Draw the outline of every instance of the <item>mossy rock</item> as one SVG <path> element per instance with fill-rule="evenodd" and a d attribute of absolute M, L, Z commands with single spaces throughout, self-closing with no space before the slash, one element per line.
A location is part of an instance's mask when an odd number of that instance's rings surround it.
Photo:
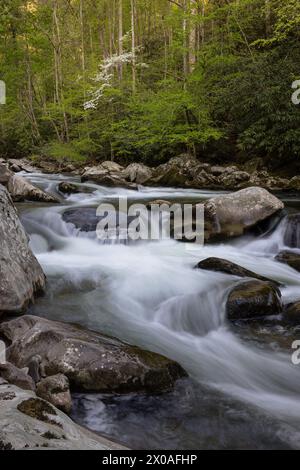
<path fill-rule="evenodd" d="M 275 281 L 269 280 L 269 279 L 240 266 L 239 265 L 227 260 L 219 258 L 215 258 L 211 257 L 213 258 L 208 258 L 202 261 L 195 266 L 195 269 L 199 269 L 217 272 L 220 272 L 226 274 L 243 278 L 251 278 L 259 280 L 265 282 L 270 282 L 277 286 L 280 284 Z"/>
<path fill-rule="evenodd" d="M 299 325 L 300 323 L 300 301 L 289 305 L 284 312 L 283 317 L 284 321 L 292 325 Z"/>
<path fill-rule="evenodd" d="M 226 307 L 227 316 L 229 320 L 241 320 L 250 319 L 267 316 L 277 315 L 282 312 L 282 302 L 280 292 L 279 290 L 269 283 L 256 280 L 254 281 L 245 282 L 235 287 L 229 294 Z"/>
<path fill-rule="evenodd" d="M 55 425 L 60 427 L 60 424 L 55 421 L 52 417 L 56 417 L 57 415 L 56 410 L 48 403 L 40 399 L 36 398 L 30 398 L 23 401 L 16 407 L 19 411 L 33 418 L 46 423 Z"/>
<path fill-rule="evenodd" d="M 284 252 L 280 252 L 276 257 L 276 260 L 284 264 L 286 264 L 297 271 L 300 272 L 300 256 L 299 254 L 287 251 L 282 251 Z"/>
<path fill-rule="evenodd" d="M 40 357 L 40 368 L 48 378 L 61 373 L 69 379 L 71 391 L 77 392 L 123 393 L 139 392 L 160 393 L 172 389 L 177 379 L 185 377 L 186 373 L 179 364 L 161 355 L 126 344 L 116 339 L 72 325 L 31 316 L 24 316 L 0 325 L 0 333 L 11 344 L 8 353 L 8 359 L 20 368 L 29 367 L 33 357 Z"/>

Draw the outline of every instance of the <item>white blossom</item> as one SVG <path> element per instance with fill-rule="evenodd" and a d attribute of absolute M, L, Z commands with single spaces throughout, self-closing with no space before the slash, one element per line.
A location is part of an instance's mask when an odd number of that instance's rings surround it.
<path fill-rule="evenodd" d="M 90 94 L 92 98 L 84 103 L 84 110 L 92 109 L 96 109 L 106 89 L 112 87 L 112 82 L 114 77 L 113 70 L 117 68 L 119 65 L 128 64 L 132 64 L 136 58 L 136 54 L 140 51 L 140 48 L 136 48 L 135 51 L 125 52 L 121 55 L 115 54 L 109 57 L 105 58 L 103 62 L 101 63 L 99 72 L 92 78 L 93 82 L 102 84 L 95 90 L 91 90 Z M 146 68 L 149 66 L 145 63 L 136 63 L 136 66 L 142 68 Z"/>

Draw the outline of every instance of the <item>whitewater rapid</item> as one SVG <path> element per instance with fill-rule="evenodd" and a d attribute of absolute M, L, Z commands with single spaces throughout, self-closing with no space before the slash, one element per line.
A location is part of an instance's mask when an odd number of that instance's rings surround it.
<path fill-rule="evenodd" d="M 262 347 L 241 337 L 226 320 L 225 311 L 226 299 L 229 291 L 239 280 L 232 276 L 193 269 L 198 262 L 211 256 L 225 258 L 253 271 L 282 283 L 282 294 L 285 303 L 300 299 L 300 275 L 286 265 L 276 262 L 274 256 L 284 248 L 283 238 L 284 220 L 273 233 L 264 238 L 256 239 L 249 237 L 223 244 L 202 247 L 169 240 L 139 243 L 135 245 L 101 244 L 94 234 L 84 234 L 70 224 L 66 224 L 62 218 L 63 211 L 71 207 L 95 206 L 104 201 L 115 201 L 120 197 L 144 201 L 157 199 L 188 200 L 203 200 L 216 193 L 205 191 L 142 188 L 138 191 L 106 188 L 87 183 L 83 186 L 86 192 L 70 196 L 55 206 L 28 206 L 21 208 L 23 222 L 30 236 L 31 245 L 49 280 L 49 290 L 45 299 L 40 299 L 33 311 L 49 318 L 79 323 L 89 328 L 111 334 L 124 340 L 163 354 L 179 362 L 187 371 L 193 380 L 211 390 L 215 390 L 257 409 L 281 423 L 284 439 L 294 448 L 300 448 L 300 366 L 293 365 L 291 360 L 292 350 L 275 350 L 268 345 Z M 79 180 L 58 176 L 26 175 L 32 182 L 55 195 L 59 181 L 68 180 L 79 184 Z"/>

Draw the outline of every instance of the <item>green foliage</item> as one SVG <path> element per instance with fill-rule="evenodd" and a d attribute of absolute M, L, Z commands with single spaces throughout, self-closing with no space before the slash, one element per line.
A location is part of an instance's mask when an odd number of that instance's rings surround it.
<path fill-rule="evenodd" d="M 80 146 L 83 142 L 82 141 L 78 147 L 75 142 L 69 143 L 62 143 L 55 141 L 54 142 L 50 142 L 40 149 L 42 155 L 58 160 L 65 160 L 73 162 L 77 162 L 84 161 L 85 157 L 80 151 Z"/>
<path fill-rule="evenodd" d="M 134 61 L 132 55 L 131 0 L 122 0 L 123 54 L 118 62 L 119 0 L 31 0 L 0 0 L 0 79 L 7 81 L 7 105 L 0 107 L 0 149 L 2 155 L 15 156 L 38 154 L 59 159 L 80 160 L 88 158 L 105 159 L 114 157 L 125 163 L 140 160 L 150 164 L 156 164 L 182 152 L 188 151 L 206 159 L 231 159 L 261 156 L 273 167 L 300 156 L 300 109 L 291 103 L 291 83 L 300 76 L 300 53 L 299 49 L 300 19 L 298 0 L 225 0 L 198 1 L 198 10 L 193 1 L 177 2 L 182 8 L 167 0 L 135 0 L 136 47 Z"/>

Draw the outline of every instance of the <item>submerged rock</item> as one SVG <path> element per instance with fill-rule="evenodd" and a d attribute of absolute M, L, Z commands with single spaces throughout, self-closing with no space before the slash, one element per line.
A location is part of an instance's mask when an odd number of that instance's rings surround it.
<path fill-rule="evenodd" d="M 6 189 L 0 185 L 0 256 L 1 260 L 0 269 L 0 317 L 4 314 L 13 314 L 22 312 L 34 298 L 34 297 L 44 291 L 45 285 L 45 276 L 40 265 L 30 249 L 28 243 L 28 239 L 24 229 L 20 221 L 16 210 Z"/>
<path fill-rule="evenodd" d="M 218 258 L 209 258 L 200 262 L 194 269 L 200 269 L 217 272 L 221 272 L 226 274 L 235 276 L 243 278 L 252 278 L 266 282 L 271 282 L 280 285 L 276 281 L 272 281 L 266 277 L 258 275 L 258 274 L 244 268 L 230 261 L 224 259 Z"/>
<path fill-rule="evenodd" d="M 74 194 L 81 193 L 82 191 L 82 190 L 78 185 L 67 182 L 60 182 L 58 186 L 59 191 L 64 194 Z"/>
<path fill-rule="evenodd" d="M 74 225 L 74 227 L 82 232 L 95 232 L 100 221 L 105 218 L 109 220 L 109 215 L 103 216 L 97 215 L 97 207 L 78 207 L 73 209 L 67 209 L 63 214 L 63 220 L 67 223 Z M 127 217 L 125 213 L 118 213 L 114 214 L 111 214 L 112 227 L 116 221 L 116 228 L 117 230 L 120 225 L 122 221 L 125 228 L 136 218 L 134 217 Z M 115 215 L 117 216 L 115 221 Z"/>
<path fill-rule="evenodd" d="M 41 359 L 40 366 L 46 376 L 63 374 L 69 379 L 71 390 L 95 392 L 117 392 L 121 393 L 134 392 L 161 392 L 172 388 L 176 380 L 186 375 L 183 369 L 175 362 L 157 354 L 139 349 L 98 333 L 87 331 L 73 325 L 45 320 L 41 318 L 29 316 L 25 316 L 0 325 L 0 332 L 10 345 L 7 351 L 8 360 L 20 367 L 28 366 L 33 356 L 39 355 Z"/>
<path fill-rule="evenodd" d="M 231 291 L 228 297 L 226 307 L 227 316 L 229 320 L 236 320 L 251 319 L 266 316 L 277 315 L 282 312 L 282 303 L 279 291 L 269 283 L 260 281 L 250 281 L 239 284 Z"/>
<path fill-rule="evenodd" d="M 14 450 L 28 450 L 45 449 L 68 450 L 127 450 L 120 445 L 114 443 L 77 425 L 67 416 L 52 405 L 36 396 L 33 392 L 23 390 L 13 385 L 4 383 L 0 383 L 0 443 L 1 449 Z"/>
<path fill-rule="evenodd" d="M 300 301 L 295 303 L 288 305 L 283 314 L 283 320 L 292 325 L 299 325 L 300 323 Z"/>
<path fill-rule="evenodd" d="M 246 231 L 255 226 L 259 223 L 269 218 L 283 209 L 284 205 L 281 201 L 263 188 L 256 187 L 252 187 L 230 194 L 213 198 L 206 202 L 204 206 L 205 216 L 205 237 L 206 241 L 212 241 L 226 238 L 235 237 L 243 235 Z"/>
<path fill-rule="evenodd" d="M 58 374 L 53 376 L 47 377 L 41 380 L 37 385 L 36 392 L 37 396 L 49 402 L 57 408 L 66 413 L 66 414 L 70 414 L 72 407 L 72 400 L 70 390 L 69 381 L 65 375 L 61 374 Z"/>
<path fill-rule="evenodd" d="M 284 236 L 284 244 L 289 247 L 292 248 L 300 248 L 300 214 L 295 214 L 288 216 L 286 220 L 286 226 Z"/>
<path fill-rule="evenodd" d="M 288 265 L 295 270 L 300 272 L 300 254 L 299 254 L 292 252 L 286 251 L 282 251 L 284 252 L 280 252 L 276 257 L 276 260 L 280 262 Z"/>
<path fill-rule="evenodd" d="M 96 231 L 97 226 L 101 219 L 101 217 L 97 216 L 97 208 L 82 207 L 82 208 L 67 209 L 63 214 L 63 219 L 66 223 L 70 223 L 74 225 L 78 229 L 83 232 L 91 232 Z"/>

